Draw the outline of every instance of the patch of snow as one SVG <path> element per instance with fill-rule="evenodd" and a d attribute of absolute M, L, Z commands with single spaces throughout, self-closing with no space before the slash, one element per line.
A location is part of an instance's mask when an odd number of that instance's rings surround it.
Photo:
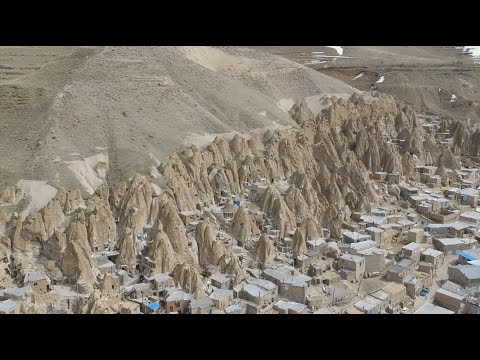
<path fill-rule="evenodd" d="M 362 77 L 362 76 L 366 73 L 362 72 L 360 73 L 353 78 L 353 80 L 355 80 Z"/>
<path fill-rule="evenodd" d="M 338 55 L 342 56 L 344 51 L 342 47 L 338 46 L 327 46 L 325 47 L 331 48 L 337 51 Z"/>
<path fill-rule="evenodd" d="M 266 117 L 267 115 L 266 111 L 261 111 L 263 112 L 259 112 L 258 115 Z"/>
<path fill-rule="evenodd" d="M 324 52 L 312 52 L 312 54 L 324 54 Z"/>
<path fill-rule="evenodd" d="M 375 82 L 378 83 L 383 83 L 385 79 L 383 75 Z"/>
<path fill-rule="evenodd" d="M 443 89 L 439 88 L 439 92 L 441 92 L 441 90 Z"/>
<path fill-rule="evenodd" d="M 480 46 L 464 46 L 463 48 L 463 52 L 471 56 L 475 59 L 475 63 L 480 63 Z"/>
<path fill-rule="evenodd" d="M 456 95 L 452 94 L 451 97 L 450 102 L 453 102 L 457 99 Z"/>
<path fill-rule="evenodd" d="M 47 181 L 25 180 L 22 179 L 17 183 L 17 187 L 21 188 L 24 192 L 24 196 L 31 198 L 29 205 L 21 213 L 22 217 L 25 217 L 29 214 L 33 212 L 37 212 L 48 204 L 48 202 L 57 194 L 57 189 L 47 184 Z"/>
<path fill-rule="evenodd" d="M 314 57 L 319 58 L 332 58 L 339 59 L 337 58 L 346 59 L 352 59 L 356 57 L 347 56 L 331 55 L 314 55 Z"/>

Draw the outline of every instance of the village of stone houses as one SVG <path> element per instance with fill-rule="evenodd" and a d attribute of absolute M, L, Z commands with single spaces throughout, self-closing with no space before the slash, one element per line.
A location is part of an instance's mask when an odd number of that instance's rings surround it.
<path fill-rule="evenodd" d="M 116 154 L 81 159 L 85 177 L 74 186 L 24 180 L 0 189 L 0 314 L 207 314 L 399 314 L 480 314 L 480 157 L 480 130 L 472 124 L 419 111 L 388 94 L 374 89 L 342 96 L 326 95 L 312 100 L 296 100 L 286 111 L 293 124 L 240 133 L 216 134 L 207 143 L 186 145 L 183 150 L 175 151 L 144 173 L 138 172 L 124 180 L 111 177 Z M 47 197 L 43 204 L 38 192 Z"/>

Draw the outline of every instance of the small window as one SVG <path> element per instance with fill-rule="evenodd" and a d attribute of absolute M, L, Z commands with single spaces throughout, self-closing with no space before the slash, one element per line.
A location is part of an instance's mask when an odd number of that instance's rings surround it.
<path fill-rule="evenodd" d="M 112 289 L 116 288 L 114 287 L 116 286 L 112 285 Z"/>
<path fill-rule="evenodd" d="M 37 286 L 37 282 L 34 282 L 34 286 Z"/>

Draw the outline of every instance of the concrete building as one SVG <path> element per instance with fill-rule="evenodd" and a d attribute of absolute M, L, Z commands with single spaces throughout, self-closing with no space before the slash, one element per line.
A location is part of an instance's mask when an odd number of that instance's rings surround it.
<path fill-rule="evenodd" d="M 8 299 L 9 300 L 1 301 L 0 304 L 0 314 L 20 314 L 21 307 L 21 303 L 18 301 L 16 301 Z"/>
<path fill-rule="evenodd" d="M 131 285 L 124 288 L 124 296 L 129 299 L 142 299 L 147 298 L 152 295 L 152 291 L 150 288 L 150 284 L 146 283 L 136 283 L 138 284 Z"/>
<path fill-rule="evenodd" d="M 284 266 L 283 267 L 273 268 L 266 268 L 262 274 L 263 277 L 277 286 L 278 290 L 277 294 L 289 300 L 301 303 L 305 303 L 307 293 L 307 289 L 312 279 L 311 277 L 304 275 L 293 275 L 294 270 Z"/>
<path fill-rule="evenodd" d="M 388 270 L 386 274 L 386 280 L 389 281 L 393 281 L 398 283 L 402 283 L 403 282 L 403 278 L 408 275 L 412 270 L 413 272 L 413 267 L 416 265 L 415 261 L 408 259 L 403 259 L 395 265 L 393 266 L 389 269 Z"/>
<path fill-rule="evenodd" d="M 247 314 L 247 310 L 248 306 L 247 302 L 246 302 L 242 300 L 237 300 L 237 301 L 226 308 L 225 311 L 226 314 Z"/>
<path fill-rule="evenodd" d="M 442 287 L 442 288 L 438 289 L 435 295 L 435 304 L 452 311 L 456 313 L 461 313 L 464 308 L 464 303 L 466 298 L 466 294 L 463 294 L 456 292 L 451 291 Z"/>
<path fill-rule="evenodd" d="M 459 202 L 463 205 L 469 205 L 473 207 L 476 207 L 478 202 L 479 191 L 475 189 L 471 188 L 464 188 L 466 189 L 462 189 L 458 192 L 458 196 L 457 198 Z"/>
<path fill-rule="evenodd" d="M 370 235 L 363 234 L 356 232 L 348 231 L 348 230 L 343 233 L 343 242 L 346 243 L 355 243 L 367 240 L 370 240 Z"/>
<path fill-rule="evenodd" d="M 410 259 L 416 262 L 420 261 L 420 257 L 422 250 L 422 246 L 414 242 L 412 242 L 402 247 L 402 253 L 404 257 L 405 258 Z"/>
<path fill-rule="evenodd" d="M 406 294 L 413 299 L 415 299 L 423 288 L 424 286 L 421 278 L 416 276 L 408 275 L 409 276 L 405 276 L 403 280 L 403 284 L 406 290 Z"/>
<path fill-rule="evenodd" d="M 224 309 L 230 305 L 233 300 L 233 292 L 232 290 L 222 289 L 215 289 L 209 296 L 209 297 L 213 302 L 215 308 L 220 310 Z"/>
<path fill-rule="evenodd" d="M 388 173 L 387 178 L 388 185 L 389 184 L 399 184 L 400 180 L 400 173 L 396 172 L 391 172 L 393 173 Z"/>
<path fill-rule="evenodd" d="M 427 227 L 428 231 L 432 236 L 437 237 L 444 237 L 451 236 L 450 232 L 450 228 L 449 224 L 428 224 Z"/>
<path fill-rule="evenodd" d="M 191 222 L 198 220 L 199 216 L 198 212 L 196 211 L 185 211 L 183 212 L 179 212 L 179 215 L 185 226 L 185 227 L 189 228 L 190 221 Z"/>
<path fill-rule="evenodd" d="M 180 289 L 172 289 L 169 293 L 165 301 L 165 309 L 167 314 L 174 313 L 188 313 L 190 310 L 190 305 L 192 298 L 190 294 Z"/>
<path fill-rule="evenodd" d="M 480 249 L 469 249 L 471 250 L 460 251 L 458 254 L 458 263 L 466 265 L 469 261 L 473 261 L 480 260 Z"/>
<path fill-rule="evenodd" d="M 233 283 L 232 278 L 226 275 L 227 274 L 218 273 L 211 276 L 210 277 L 211 285 L 214 286 L 219 289 L 232 289 L 233 287 Z"/>
<path fill-rule="evenodd" d="M 299 303 L 288 301 L 281 300 L 274 304 L 273 308 L 279 312 L 281 314 L 305 314 L 307 311 L 307 306 Z"/>
<path fill-rule="evenodd" d="M 0 290 L 0 300 L 9 300 L 7 299 L 16 300 L 21 300 L 26 298 L 31 290 L 30 286 L 26 286 L 24 287 L 17 287 Z"/>
<path fill-rule="evenodd" d="M 205 296 L 198 299 L 192 299 L 190 303 L 190 313 L 193 314 L 209 314 L 213 309 L 214 305 L 212 300 L 208 297 Z"/>
<path fill-rule="evenodd" d="M 457 265 L 455 266 L 450 266 L 447 271 L 450 280 L 458 284 L 468 287 L 480 287 L 480 267 L 469 265 Z"/>
<path fill-rule="evenodd" d="M 314 263 L 310 264 L 310 266 L 308 270 L 308 275 L 312 277 L 316 276 L 320 276 L 326 269 L 326 264 L 324 261 L 320 260 L 319 260 Z"/>
<path fill-rule="evenodd" d="M 431 263 L 420 261 L 418 264 L 418 270 L 419 272 L 423 272 L 428 274 L 432 274 L 434 271 L 434 265 Z"/>
<path fill-rule="evenodd" d="M 386 308 L 387 304 L 380 300 L 372 296 L 368 295 L 367 297 L 356 302 L 354 305 L 355 308 L 365 314 L 378 314 L 383 310 Z"/>
<path fill-rule="evenodd" d="M 308 269 L 310 265 L 318 260 L 320 253 L 317 251 L 309 250 L 304 254 L 300 254 L 294 257 L 294 263 L 295 267 L 299 268 L 300 272 Z"/>
<path fill-rule="evenodd" d="M 171 287 L 174 286 L 173 278 L 168 274 L 160 274 L 148 279 L 150 283 L 150 287 L 153 293 L 158 296 L 166 289 Z"/>
<path fill-rule="evenodd" d="M 472 224 L 477 227 L 480 225 L 480 212 L 479 212 L 473 211 L 475 212 L 467 212 L 460 214 L 459 220 L 464 222 Z"/>
<path fill-rule="evenodd" d="M 370 249 L 362 250 L 356 254 L 365 258 L 365 273 L 369 276 L 379 274 L 385 270 L 387 264 L 385 258 L 387 252 L 384 250 L 376 248 L 368 248 Z"/>
<path fill-rule="evenodd" d="M 406 289 L 404 285 L 396 283 L 389 283 L 381 289 L 385 292 L 389 294 L 389 307 L 393 308 L 398 307 L 403 307 L 404 301 L 405 303 L 406 293 Z"/>
<path fill-rule="evenodd" d="M 102 274 L 108 273 L 111 274 L 115 273 L 116 269 L 116 267 L 114 263 L 106 258 L 102 257 L 98 257 L 94 259 L 94 260 L 97 267 Z"/>
<path fill-rule="evenodd" d="M 384 304 L 384 308 L 388 307 L 391 295 L 387 292 L 382 289 L 380 289 L 376 291 L 369 295 L 383 302 Z"/>
<path fill-rule="evenodd" d="M 360 241 L 362 242 L 348 244 L 349 246 L 346 250 L 347 253 L 354 255 L 358 254 L 358 252 L 375 247 L 376 245 L 375 241 L 371 240 L 368 240 L 364 241 Z"/>
<path fill-rule="evenodd" d="M 378 245 L 384 242 L 384 235 L 385 231 L 383 229 L 376 227 L 369 227 L 364 230 L 366 231 L 369 236 L 370 234 L 371 239 Z"/>
<path fill-rule="evenodd" d="M 424 230 L 420 228 L 413 228 L 409 230 L 407 234 L 407 241 L 410 243 L 420 243 L 424 242 Z"/>
<path fill-rule="evenodd" d="M 469 233 L 473 233 L 473 232 L 476 227 L 477 226 L 472 223 L 471 223 L 463 221 L 455 221 L 453 222 L 448 224 L 447 223 L 450 236 L 457 237 L 463 237 L 464 234 Z"/>
<path fill-rule="evenodd" d="M 397 222 L 401 227 L 401 231 L 403 232 L 408 231 L 414 226 L 415 226 L 415 223 L 411 221 L 404 219 L 406 220 L 401 220 Z"/>
<path fill-rule="evenodd" d="M 340 282 L 341 278 L 339 274 L 333 271 L 327 271 L 323 273 L 323 278 L 322 282 L 326 285 L 334 285 Z"/>
<path fill-rule="evenodd" d="M 343 254 L 339 259 L 338 265 L 340 269 L 348 271 L 346 276 L 348 279 L 348 272 L 352 273 L 353 280 L 358 281 L 362 278 L 365 272 L 365 258 L 361 256 L 354 255 L 348 254 Z"/>
<path fill-rule="evenodd" d="M 368 227 L 379 227 L 387 222 L 387 218 L 386 218 L 385 214 L 378 215 L 380 214 L 378 212 L 377 215 L 364 215 L 360 216 L 361 224 L 365 224 L 365 228 Z"/>
<path fill-rule="evenodd" d="M 264 280 L 264 282 L 252 283 L 243 282 L 234 287 L 234 297 L 242 299 L 253 303 L 259 307 L 263 307 L 267 305 L 272 304 L 276 299 L 278 295 L 278 286 L 269 281 Z"/>
<path fill-rule="evenodd" d="M 460 238 L 439 238 L 433 241 L 434 246 L 440 251 L 441 251 L 446 255 L 450 255 L 457 254 L 461 251 L 472 249 L 476 243 L 476 239 Z"/>
<path fill-rule="evenodd" d="M 48 291 L 50 290 L 50 281 L 44 273 L 38 272 L 31 272 L 27 274 L 26 273 L 24 280 L 24 286 L 29 286 L 35 291 L 39 293 L 44 294 Z"/>
<path fill-rule="evenodd" d="M 311 239 L 306 241 L 307 249 L 317 251 L 321 251 L 325 249 L 327 245 L 326 240 L 325 238 L 320 238 L 316 239 Z"/>
<path fill-rule="evenodd" d="M 473 314 L 480 315 L 480 298 L 472 297 L 468 296 L 470 297 L 467 297 L 465 305 L 465 313 L 468 314 Z"/>
<path fill-rule="evenodd" d="M 454 312 L 450 310 L 444 308 L 430 303 L 425 303 L 424 305 L 420 307 L 417 311 L 414 312 L 414 314 L 430 314 L 434 315 L 447 314 L 454 314 Z"/>

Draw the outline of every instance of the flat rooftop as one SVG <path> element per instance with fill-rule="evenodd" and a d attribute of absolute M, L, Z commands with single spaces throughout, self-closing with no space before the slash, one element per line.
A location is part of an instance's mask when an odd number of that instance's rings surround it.
<path fill-rule="evenodd" d="M 222 300 L 226 298 L 233 292 L 232 290 L 220 289 L 216 289 L 209 295 L 210 299 L 215 300 Z"/>
<path fill-rule="evenodd" d="M 429 303 L 426 303 L 416 311 L 415 310 L 414 314 L 454 314 L 454 312 L 446 309 L 442 307 Z"/>

